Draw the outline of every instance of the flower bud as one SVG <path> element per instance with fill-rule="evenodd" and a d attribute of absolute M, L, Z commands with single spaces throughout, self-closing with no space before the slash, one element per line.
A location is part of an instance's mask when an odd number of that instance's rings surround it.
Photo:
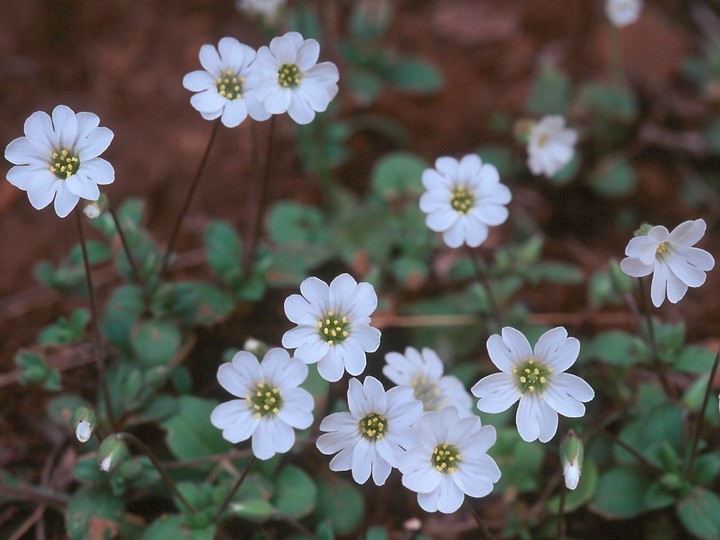
<path fill-rule="evenodd" d="M 243 348 L 244 350 L 253 354 L 257 356 L 264 356 L 267 352 L 269 348 L 267 344 L 261 341 L 251 337 L 244 342 Z"/>
<path fill-rule="evenodd" d="M 651 228 L 653 227 L 652 225 L 647 223 L 643 223 L 634 233 L 634 236 L 646 236 Z"/>
<path fill-rule="evenodd" d="M 581 439 L 571 429 L 563 439 L 560 445 L 560 455 L 563 468 L 563 472 L 567 489 L 574 490 L 578 485 L 582 469 L 584 449 Z"/>
<path fill-rule="evenodd" d="M 98 200 L 89 202 L 85 205 L 83 209 L 83 213 L 90 219 L 96 219 L 104 212 L 107 207 L 107 198 L 105 195 L 101 195 Z"/>
<path fill-rule="evenodd" d="M 85 407 L 78 407 L 73 416 L 73 422 L 75 426 L 75 433 L 78 440 L 83 443 L 87 442 L 91 437 L 95 422 L 95 415 L 93 411 Z"/>
<path fill-rule="evenodd" d="M 100 469 L 106 472 L 109 472 L 124 460 L 129 453 L 125 441 L 119 436 L 115 434 L 106 438 L 102 443 L 98 451 L 98 461 Z"/>

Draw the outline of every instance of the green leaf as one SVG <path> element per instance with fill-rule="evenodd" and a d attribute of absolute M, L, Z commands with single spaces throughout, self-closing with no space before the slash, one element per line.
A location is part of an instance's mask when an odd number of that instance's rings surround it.
<path fill-rule="evenodd" d="M 620 197 L 630 193 L 635 189 L 637 182 L 636 176 L 633 168 L 627 161 L 621 158 L 605 158 L 591 174 L 589 181 L 591 186 L 597 193 L 606 197 Z"/>
<path fill-rule="evenodd" d="M 177 459 L 183 460 L 192 459 L 225 452 L 229 450 L 231 445 L 221 437 L 221 432 L 210 423 L 209 418 L 212 411 L 217 406 L 217 402 L 184 395 L 178 399 L 180 409 L 177 414 L 161 423 L 166 431 L 166 440 L 168 447 Z"/>
<path fill-rule="evenodd" d="M 534 79 L 532 89 L 526 107 L 527 112 L 533 115 L 540 116 L 547 114 L 563 114 L 567 108 L 570 89 L 570 83 L 569 79 L 565 73 L 558 69 L 554 61 L 550 57 L 546 57 L 541 60 L 539 72 Z"/>
<path fill-rule="evenodd" d="M 679 501 L 677 508 L 678 515 L 680 520 L 688 531 L 697 536 L 703 539 L 716 540 L 720 537 L 720 499 L 717 495 L 701 487 L 696 487 L 691 493 Z"/>
<path fill-rule="evenodd" d="M 272 502 L 273 506 L 284 515 L 297 519 L 304 517 L 309 514 L 314 510 L 317 496 L 317 488 L 311 477 L 306 474 L 302 469 L 293 465 L 286 465 L 277 477 L 275 481 L 276 490 Z"/>
<path fill-rule="evenodd" d="M 591 355 L 610 365 L 622 367 L 628 367 L 638 363 L 638 358 L 636 352 L 637 337 L 622 331 L 616 330 L 611 330 L 598 335 L 591 343 Z"/>
<path fill-rule="evenodd" d="M 604 120 L 611 120 L 621 122 L 629 122 L 635 119 L 638 114 L 637 100 L 634 94 L 624 87 L 610 86 L 594 83 L 590 83 L 583 86 L 580 90 L 578 98 L 578 106 L 584 112 Z"/>
<path fill-rule="evenodd" d="M 417 93 L 430 93 L 438 91 L 443 87 L 443 78 L 441 72 L 433 65 L 419 58 L 407 57 L 400 57 L 390 60 L 386 77 L 387 81 L 398 89 L 403 91 Z"/>
<path fill-rule="evenodd" d="M 357 528 L 364 514 L 364 499 L 356 485 L 334 475 L 319 483 L 318 487 L 317 508 L 316 512 L 318 520 L 328 520 L 332 525 L 333 530 L 339 534 L 349 534 Z"/>
<path fill-rule="evenodd" d="M 130 336 L 131 332 L 144 308 L 144 303 L 142 293 L 139 287 L 130 285 L 121 286 L 114 290 L 111 297 L 106 306 L 100 321 L 100 329 L 110 342 L 128 355 L 132 354 L 133 349 Z"/>
<path fill-rule="evenodd" d="M 173 314 L 178 317 L 189 326 L 211 326 L 223 321 L 229 317 L 235 306 L 233 298 L 213 284 L 200 281 L 173 282 L 173 293 L 175 301 L 172 307 Z"/>
<path fill-rule="evenodd" d="M 695 462 L 694 470 L 692 473 L 692 479 L 695 484 L 705 486 L 711 485 L 720 474 L 720 455 L 713 453 L 708 453 L 697 458 Z"/>
<path fill-rule="evenodd" d="M 647 479 L 636 469 L 628 467 L 622 467 L 608 471 L 600 476 L 595 497 L 591 505 L 592 510 L 608 519 L 626 519 L 640 514 L 645 508 L 645 495 L 649 486 Z"/>
<path fill-rule="evenodd" d="M 231 514 L 256 523 L 261 523 L 271 518 L 273 514 L 273 507 L 268 501 L 261 499 L 253 499 L 249 500 L 243 500 L 232 503 L 229 508 Z"/>
<path fill-rule="evenodd" d="M 594 461 L 589 459 L 584 462 L 579 483 L 575 490 L 568 490 L 565 495 L 564 512 L 568 513 L 587 504 L 594 496 L 597 488 L 598 478 L 598 470 Z M 548 503 L 548 510 L 553 513 L 557 514 L 559 510 L 559 502 L 560 498 L 559 495 L 553 497 Z"/>
<path fill-rule="evenodd" d="M 674 504 L 678 496 L 668 490 L 661 481 L 656 481 L 650 485 L 646 493 L 645 500 L 645 506 L 646 510 L 657 510 Z"/>
<path fill-rule="evenodd" d="M 205 231 L 204 238 L 207 260 L 213 272 L 219 279 L 232 288 L 242 280 L 243 251 L 239 238 L 231 225 L 225 222 L 217 220 L 210 223 Z"/>
<path fill-rule="evenodd" d="M 131 340 L 134 351 L 146 366 L 166 365 L 171 360 L 182 344 L 182 333 L 175 323 L 169 320 L 157 319 L 147 319 L 138 323 L 132 331 Z"/>
<path fill-rule="evenodd" d="M 421 180 L 422 173 L 428 166 L 425 160 L 416 154 L 410 152 L 398 151 L 383 155 L 375 164 L 371 173 L 371 183 L 373 191 L 385 200 L 392 200 L 404 196 L 417 196 L 423 192 L 423 186 Z"/>
<path fill-rule="evenodd" d="M 530 267 L 527 272 L 527 277 L 530 282 L 535 283 L 545 281 L 552 283 L 567 284 L 583 283 L 584 275 L 581 269 L 575 265 L 562 262 L 549 261 L 538 263 Z"/>
<path fill-rule="evenodd" d="M 675 369 L 689 373 L 706 374 L 711 370 L 715 357 L 715 353 L 703 347 L 690 345 L 683 348 L 674 364 Z"/>
<path fill-rule="evenodd" d="M 540 446 L 525 442 L 517 436 L 517 430 L 513 428 L 499 427 L 497 431 L 497 442 L 488 452 L 502 470 L 502 476 L 493 489 L 501 493 L 509 489 L 520 493 L 532 491 L 539 488 L 539 477 L 544 455 L 543 450 Z"/>
<path fill-rule="evenodd" d="M 328 237 L 327 229 L 322 212 L 315 207 L 301 204 L 293 201 L 281 201 L 273 207 L 268 217 L 268 232 L 273 242 L 279 245 L 307 244 L 324 243 Z"/>
<path fill-rule="evenodd" d="M 365 40 L 373 40 L 381 38 L 386 32 L 392 17 L 392 4 L 387 0 L 364 0 L 366 1 L 355 2 L 350 17 L 350 30 L 353 37 L 360 41 Z"/>
<path fill-rule="evenodd" d="M 164 515 L 154 521 L 149 527 L 145 529 L 141 540 L 213 540 L 217 528 L 217 524 L 210 524 L 204 527 L 195 529 L 184 523 L 186 518 L 182 515 L 173 514 L 171 515 Z"/>
<path fill-rule="evenodd" d="M 115 497 L 104 489 L 96 488 L 88 488 L 76 492 L 71 498 L 66 510 L 66 524 L 67 532 L 71 540 L 109 540 L 121 537 L 121 533 L 124 514 L 124 505 L 122 499 Z"/>
<path fill-rule="evenodd" d="M 76 410 L 82 407 L 92 410 L 92 405 L 84 398 L 78 395 L 70 393 L 63 393 L 53 398 L 47 405 L 48 416 L 55 422 L 62 426 L 66 426 L 74 431 L 76 426 L 72 424 Z"/>
<path fill-rule="evenodd" d="M 81 308 L 73 310 L 69 319 L 64 317 L 59 317 L 57 323 L 45 327 L 40 333 L 37 341 L 41 344 L 51 344 L 64 345 L 77 343 L 82 341 L 85 327 L 90 319 L 90 314 L 88 310 Z"/>
<path fill-rule="evenodd" d="M 389 536 L 387 530 L 383 527 L 370 527 L 367 532 L 366 536 L 366 540 L 389 540 Z"/>
<path fill-rule="evenodd" d="M 395 278 L 407 288 L 413 289 L 424 283 L 428 275 L 429 271 L 428 265 L 425 261 L 416 259 L 411 257 L 398 257 L 393 263 L 393 271 Z"/>

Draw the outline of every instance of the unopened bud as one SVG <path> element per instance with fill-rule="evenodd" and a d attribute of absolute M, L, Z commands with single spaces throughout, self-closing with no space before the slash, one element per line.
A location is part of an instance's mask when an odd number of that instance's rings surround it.
<path fill-rule="evenodd" d="M 259 357 L 263 357 L 268 350 L 269 349 L 266 343 L 263 342 L 254 338 L 248 338 L 245 342 L 243 346 L 244 350 L 253 354 Z"/>
<path fill-rule="evenodd" d="M 571 490 L 576 489 L 581 475 L 583 461 L 584 449 L 582 441 L 571 429 L 563 439 L 560 445 L 560 455 L 566 487 Z"/>
<path fill-rule="evenodd" d="M 107 198 L 102 194 L 97 201 L 91 201 L 87 203 L 83 209 L 83 213 L 90 219 L 96 219 L 104 212 L 107 207 Z"/>
<path fill-rule="evenodd" d="M 94 412 L 85 407 L 80 407 L 74 412 L 73 421 L 75 425 L 75 431 L 76 437 L 80 442 L 84 443 L 88 441 L 92 434 L 95 422 L 95 416 Z"/>
<path fill-rule="evenodd" d="M 634 236 L 643 236 L 647 235 L 649 231 L 653 226 L 647 223 L 643 223 L 634 233 Z"/>
<path fill-rule="evenodd" d="M 100 469 L 106 472 L 109 472 L 123 461 L 128 456 L 128 450 L 126 445 L 122 438 L 117 435 L 109 435 L 102 443 L 98 451 L 98 462 Z"/>

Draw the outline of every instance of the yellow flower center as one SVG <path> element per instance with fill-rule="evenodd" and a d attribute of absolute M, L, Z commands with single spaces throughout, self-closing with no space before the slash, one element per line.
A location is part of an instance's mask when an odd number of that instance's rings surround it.
<path fill-rule="evenodd" d="M 365 416 L 359 423 L 360 435 L 373 442 L 375 442 L 382 439 L 387 429 L 387 419 L 382 415 L 373 412 Z"/>
<path fill-rule="evenodd" d="M 60 179 L 64 180 L 77 173 L 80 166 L 79 159 L 75 153 L 66 149 L 61 149 L 63 150 L 54 151 L 51 156 L 50 172 Z"/>
<path fill-rule="evenodd" d="M 436 381 L 428 381 L 424 375 L 419 375 L 412 379 L 410 384 L 414 391 L 414 397 L 423 403 L 424 411 L 430 411 L 439 410 L 445 401 L 442 397 L 440 389 L 439 389 Z"/>
<path fill-rule="evenodd" d="M 278 387 L 271 387 L 265 383 L 258 383 L 253 391 L 247 398 L 248 402 L 252 404 L 255 417 L 259 418 L 273 415 L 278 413 L 282 407 L 283 403 Z"/>
<path fill-rule="evenodd" d="M 278 81 L 281 86 L 287 88 L 294 88 L 299 86 L 302 77 L 299 68 L 296 64 L 283 64 L 278 71 Z"/>
<path fill-rule="evenodd" d="M 475 195 L 474 190 L 469 189 L 464 186 L 458 186 L 453 190 L 450 203 L 452 208 L 462 215 L 466 215 L 472 208 L 474 204 Z"/>
<path fill-rule="evenodd" d="M 329 311 L 324 319 L 318 321 L 317 326 L 320 337 L 330 345 L 333 345 L 341 343 L 349 336 L 349 332 L 348 328 L 349 324 L 348 320 L 346 316 L 340 316 L 331 311 Z"/>
<path fill-rule="evenodd" d="M 431 457 L 431 465 L 439 472 L 447 474 L 456 472 L 458 467 L 457 466 L 462 460 L 461 454 L 456 446 L 445 443 L 436 446 L 433 450 L 433 454 Z"/>
<path fill-rule="evenodd" d="M 667 250 L 667 242 L 661 242 L 656 249 L 656 257 L 660 256 L 666 252 Z"/>
<path fill-rule="evenodd" d="M 531 392 L 532 393 L 537 392 L 541 394 L 548 382 L 549 376 L 552 372 L 552 368 L 547 367 L 542 364 L 537 362 L 534 358 L 530 358 L 519 366 L 512 369 L 512 373 L 516 376 L 521 393 Z"/>
<path fill-rule="evenodd" d="M 242 98 L 243 85 L 245 82 L 245 78 L 229 69 L 223 74 L 223 76 L 216 79 L 217 90 L 220 95 L 230 100 Z"/>

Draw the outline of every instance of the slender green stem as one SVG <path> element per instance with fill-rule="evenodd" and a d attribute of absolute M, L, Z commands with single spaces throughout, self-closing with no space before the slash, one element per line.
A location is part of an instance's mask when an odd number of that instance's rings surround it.
<path fill-rule="evenodd" d="M 249 461 L 247 465 L 234 485 L 218 509 L 215 515 L 215 520 L 218 521 L 229 504 L 233 497 L 244 481 L 248 474 L 252 466 L 255 462 L 257 458 L 253 455 Z"/>
<path fill-rule="evenodd" d="M 164 276 L 168 268 L 171 256 L 182 224 L 187 213 L 200 179 L 203 174 L 214 142 L 220 125 L 219 117 L 214 124 L 206 147 L 195 175 L 194 176 L 180 212 L 173 228 L 162 263 L 159 275 L 160 279 Z"/>
<path fill-rule="evenodd" d="M 11 487 L 0 483 L 0 495 L 13 499 L 20 500 L 32 501 L 40 504 L 62 509 L 65 508 L 69 500 L 67 495 L 63 493 L 56 493 L 32 486 Z"/>
<path fill-rule="evenodd" d="M 557 529 L 556 536 L 557 540 L 564 540 L 564 510 L 566 494 L 567 489 L 563 481 L 560 484 L 560 496 L 558 513 L 557 520 Z"/>
<path fill-rule="evenodd" d="M 465 498 L 466 507 L 469 509 L 475 521 L 482 536 L 486 540 L 498 540 L 490 531 L 482 518 L 473 506 L 468 498 Z"/>
<path fill-rule="evenodd" d="M 503 315 L 493 291 L 491 282 L 487 271 L 487 267 L 484 261 L 480 260 L 476 252 L 471 248 L 466 246 L 466 250 L 470 258 L 476 277 L 482 284 L 485 289 L 490 306 L 492 317 L 497 327 L 501 327 L 503 320 Z"/>
<path fill-rule="evenodd" d="M 612 24 L 608 20 L 608 26 L 609 28 L 607 34 L 609 50 L 609 66 L 610 78 L 616 86 L 621 87 L 625 86 L 625 78 L 624 73 L 622 49 L 619 30 Z"/>
<path fill-rule="evenodd" d="M 192 513 L 198 512 L 193 506 L 182 494 L 178 489 L 175 483 L 167 473 L 161 462 L 157 458 L 150 448 L 139 439 L 130 433 L 124 432 L 115 434 L 117 437 L 136 447 L 150 459 L 153 465 L 159 473 L 164 482 L 173 494 L 185 505 L 186 509 Z"/>
<path fill-rule="evenodd" d="M 675 393 L 667 377 L 665 366 L 661 361 L 655 331 L 655 326 L 652 319 L 649 303 L 646 296 L 643 278 L 638 277 L 642 305 L 642 309 L 645 315 L 647 330 L 647 342 L 651 349 L 654 365 L 661 382 L 665 391 L 668 396 L 673 397 Z"/>
<path fill-rule="evenodd" d="M 101 338 L 98 323 L 98 315 L 91 270 L 85 237 L 84 229 L 81 216 L 79 211 L 74 211 L 78 231 L 83 259 L 87 289 L 91 314 L 92 343 L 92 347 L 98 376 L 99 384 L 105 405 L 107 417 L 113 431 L 117 428 L 116 421 L 114 416 L 110 394 L 107 383 L 104 359 L 104 355 L 101 349 Z"/>
<path fill-rule="evenodd" d="M 250 276 L 254 265 L 259 238 L 261 234 L 263 221 L 265 212 L 266 194 L 269 181 L 272 159 L 273 142 L 275 129 L 275 114 L 270 119 L 266 152 L 266 157 L 262 172 L 258 178 L 256 203 L 253 218 L 250 223 L 251 228 L 248 237 L 248 245 L 244 262 L 244 274 L 246 278 Z"/>
<path fill-rule="evenodd" d="M 144 279 L 143 279 L 131 250 L 126 236 L 116 213 L 112 205 L 109 205 L 108 210 L 114 222 L 117 233 L 121 240 L 122 245 L 131 268 L 134 278 L 142 292 L 145 306 L 148 307 L 151 301 L 151 297 L 149 289 Z"/>
<path fill-rule="evenodd" d="M 650 470 L 656 470 L 659 468 L 651 462 L 637 450 L 609 431 L 602 425 L 590 417 L 588 417 L 589 423 L 601 434 L 607 438 L 612 442 L 620 446 L 634 457 L 645 467 Z"/>
<path fill-rule="evenodd" d="M 685 476 L 686 480 L 689 480 L 691 474 L 692 474 L 697 454 L 702 423 L 712 390 L 712 386 L 720 361 L 720 348 L 717 353 L 712 367 L 701 407 L 700 412 L 693 436 L 690 455 L 685 472 Z"/>

